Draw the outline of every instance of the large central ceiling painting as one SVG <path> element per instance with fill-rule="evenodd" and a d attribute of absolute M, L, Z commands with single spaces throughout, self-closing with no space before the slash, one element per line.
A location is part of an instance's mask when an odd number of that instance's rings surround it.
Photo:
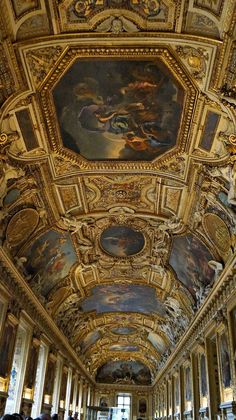
<path fill-rule="evenodd" d="M 168 151 L 176 145 L 184 98 L 184 90 L 163 63 L 156 61 L 116 60 L 111 61 L 105 60 L 77 60 L 61 79 L 54 89 L 53 94 L 62 138 L 63 146 L 81 155 L 89 160 L 143 160 L 150 161 Z"/>

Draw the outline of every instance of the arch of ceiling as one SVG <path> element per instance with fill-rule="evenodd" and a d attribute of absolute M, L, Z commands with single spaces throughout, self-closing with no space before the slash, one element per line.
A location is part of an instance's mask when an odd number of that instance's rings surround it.
<path fill-rule="evenodd" d="M 2 245 L 15 261 L 31 288 L 76 350 L 89 371 L 94 375 L 100 366 L 112 360 L 137 360 L 147 365 L 153 375 L 174 346 L 202 303 L 235 250 L 235 101 L 232 93 L 235 47 L 231 40 L 228 45 L 228 60 L 224 60 L 225 40 L 221 37 L 233 28 L 234 0 L 203 0 L 156 2 L 152 11 L 148 2 L 143 2 L 138 9 L 135 1 L 125 2 L 116 0 L 95 2 L 93 9 L 85 2 L 73 1 L 50 2 L 49 6 L 42 0 L 4 2 L 1 49 L 4 71 L 9 81 L 7 89 L 0 93 L 1 113 L 1 162 L 0 210 Z M 159 122 L 151 126 L 144 120 L 132 141 L 141 141 L 148 134 L 149 150 L 142 161 L 127 135 L 119 136 L 117 132 L 127 126 L 134 131 L 138 116 L 142 115 L 142 89 L 149 89 L 150 96 L 155 83 L 160 98 L 165 102 L 161 85 L 176 93 L 168 98 L 170 104 L 168 109 L 159 103 L 160 115 L 154 115 Z M 93 67 L 101 70 L 101 61 L 107 73 L 112 70 L 116 76 L 115 88 L 104 71 L 104 78 L 115 96 L 107 99 L 114 109 L 120 99 L 116 120 L 109 112 L 112 107 L 104 103 L 101 112 L 101 94 L 106 95 L 101 78 L 96 81 Z M 124 160 L 106 150 L 100 130 L 106 131 L 106 142 L 126 139 L 131 157 Z M 171 143 L 172 136 L 159 127 L 160 122 L 165 125 L 168 113 L 176 120 L 178 139 Z M 81 131 L 91 146 L 81 143 L 85 151 L 77 151 L 82 139 L 72 130 L 79 130 L 75 122 L 80 117 Z M 158 129 L 166 148 L 151 155 L 155 149 Z M 121 107 L 120 91 L 128 97 L 129 113 Z M 144 75 L 136 64 L 140 59 L 149 75 L 144 88 Z M 90 131 L 99 143 L 102 154 L 91 143 Z M 126 77 L 120 70 L 120 61 L 132 76 Z M 182 110 L 181 118 L 173 117 L 173 110 Z M 134 107 L 135 89 L 140 90 Z M 73 77 L 78 68 L 77 82 Z M 113 147 L 121 150 L 117 141 Z M 90 112 L 97 113 L 96 121 Z M 87 71 L 90 76 L 89 82 L 85 76 Z M 148 106 L 153 113 L 151 101 Z"/>

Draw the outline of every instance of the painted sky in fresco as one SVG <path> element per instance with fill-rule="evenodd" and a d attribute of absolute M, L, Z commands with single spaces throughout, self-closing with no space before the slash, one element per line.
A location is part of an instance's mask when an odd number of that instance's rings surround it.
<path fill-rule="evenodd" d="M 150 332 L 147 337 L 148 339 L 151 343 L 156 349 L 157 350 L 162 353 L 163 352 L 165 351 L 166 347 L 166 345 L 164 341 L 161 336 L 155 333 L 151 332 Z"/>
<path fill-rule="evenodd" d="M 45 296 L 49 293 L 51 289 L 59 283 L 63 278 L 67 276 L 72 266 L 77 261 L 77 257 L 68 233 L 63 233 L 63 234 L 53 230 L 49 230 L 36 240 L 31 247 L 26 250 L 25 255 L 28 259 L 26 267 L 28 273 L 32 275 L 31 284 L 36 287 L 39 293 Z"/>
<path fill-rule="evenodd" d="M 109 227 L 103 231 L 100 237 L 100 243 L 103 250 L 109 254 L 116 257 L 126 257 L 137 254 L 143 249 L 145 242 L 144 236 L 143 236 L 142 232 L 137 231 L 127 226 L 117 225 Z"/>
<path fill-rule="evenodd" d="M 137 312 L 146 314 L 150 314 L 152 313 L 161 315 L 165 315 L 165 309 L 161 302 L 157 299 L 155 289 L 148 286 L 140 285 L 127 285 L 121 284 L 119 285 L 99 285 L 94 287 L 91 291 L 91 296 L 85 299 L 81 303 L 81 307 L 84 312 L 96 311 L 97 313 L 116 312 Z"/>
<path fill-rule="evenodd" d="M 183 108 L 184 92 L 169 70 L 160 62 L 155 61 L 119 60 L 96 60 L 77 60 L 56 85 L 53 92 L 53 96 L 59 123 L 63 145 L 89 160 L 152 160 L 175 146 Z"/>
<path fill-rule="evenodd" d="M 202 242 L 194 236 L 189 234 L 190 235 L 175 237 L 173 243 L 171 254 L 169 262 L 175 271 L 179 280 L 187 287 L 192 294 L 196 293 L 194 292 L 195 285 L 202 284 L 203 286 L 211 283 L 214 277 L 214 270 L 208 266 L 208 261 L 215 260 L 213 256 Z"/>
<path fill-rule="evenodd" d="M 147 385 L 151 384 L 151 376 L 150 371 L 145 365 L 140 362 L 134 361 L 112 361 L 114 362 L 109 362 L 104 365 L 99 369 L 96 378 L 96 382 L 111 383 L 122 383 L 142 385 Z"/>
<path fill-rule="evenodd" d="M 112 351 L 117 351 L 130 352 L 134 352 L 139 351 L 139 347 L 138 346 L 130 345 L 119 344 L 115 344 L 111 346 L 110 346 L 109 350 Z"/>
<path fill-rule="evenodd" d="M 132 334 L 136 332 L 136 329 L 131 327 L 118 327 L 116 328 L 112 328 L 112 330 L 111 330 L 113 334 L 122 335 L 127 335 Z"/>
<path fill-rule="evenodd" d="M 81 349 L 82 354 L 83 353 L 91 346 L 96 343 L 96 342 L 100 337 L 101 339 L 101 335 L 100 331 L 95 330 L 87 334 L 85 338 L 79 342 L 79 345 Z"/>

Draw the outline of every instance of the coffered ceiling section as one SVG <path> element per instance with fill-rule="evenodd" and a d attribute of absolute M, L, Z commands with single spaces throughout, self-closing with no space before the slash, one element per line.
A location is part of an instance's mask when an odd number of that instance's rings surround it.
<path fill-rule="evenodd" d="M 41 303 L 65 336 L 90 374 L 99 382 L 150 385 L 210 292 L 235 250 L 235 214 L 236 202 L 235 179 L 235 44 L 233 40 L 233 30 L 235 19 L 234 0 L 149 1 L 140 0 L 42 1 L 1 1 L 2 23 L 0 82 L 1 153 L 0 196 L 1 243 Z"/>

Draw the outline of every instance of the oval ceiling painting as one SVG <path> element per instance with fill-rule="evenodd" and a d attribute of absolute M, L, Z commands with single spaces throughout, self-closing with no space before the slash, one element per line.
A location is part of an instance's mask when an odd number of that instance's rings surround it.
<path fill-rule="evenodd" d="M 141 232 L 137 231 L 132 228 L 127 226 L 116 225 L 107 228 L 103 231 L 100 237 L 100 244 L 103 250 L 110 255 L 117 257 L 126 257 L 134 255 L 140 252 L 143 248 L 145 244 L 144 236 Z"/>
<path fill-rule="evenodd" d="M 97 375 L 96 377 L 96 381 L 102 383 L 115 383 L 120 384 L 118 383 L 141 385 L 151 385 L 151 374 L 149 368 L 142 363 L 137 361 L 126 361 L 114 361 L 108 362 L 104 365 L 98 369 Z"/>
<path fill-rule="evenodd" d="M 59 81 L 54 89 L 53 94 L 63 145 L 67 148 L 79 154 L 89 160 L 110 160 L 151 161 L 176 146 L 184 100 L 184 90 L 166 66 L 158 60 L 93 60 L 77 60 Z"/>

